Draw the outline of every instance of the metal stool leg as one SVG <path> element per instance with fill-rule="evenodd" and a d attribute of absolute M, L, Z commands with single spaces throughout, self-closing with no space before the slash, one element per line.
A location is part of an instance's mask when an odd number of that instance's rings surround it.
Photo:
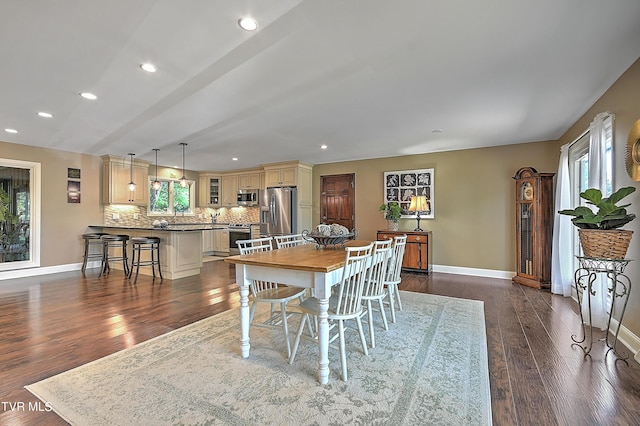
<path fill-rule="evenodd" d="M 127 254 L 127 244 L 126 240 L 122 242 L 122 253 L 123 269 L 126 276 L 130 275 L 129 274 L 129 270 Z"/>
<path fill-rule="evenodd" d="M 83 260 L 83 264 L 81 270 L 84 277 L 86 269 L 88 259 L 89 251 L 89 240 L 85 240 L 85 244 Z"/>
<path fill-rule="evenodd" d="M 160 277 L 160 280 L 163 281 L 163 278 L 161 270 L 160 255 L 159 247 L 160 243 L 156 243 L 155 246 L 156 251 L 157 259 L 158 272 Z"/>

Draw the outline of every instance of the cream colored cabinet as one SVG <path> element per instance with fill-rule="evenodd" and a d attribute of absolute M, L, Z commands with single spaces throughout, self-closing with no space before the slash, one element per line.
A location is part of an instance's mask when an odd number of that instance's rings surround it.
<path fill-rule="evenodd" d="M 298 201 L 300 205 L 305 205 L 310 206 L 313 204 L 312 189 L 312 166 L 308 165 L 300 165 L 297 172 L 297 177 Z M 309 221 L 311 218 L 309 215 Z M 306 229 L 311 229 L 309 228 L 303 228 Z"/>
<path fill-rule="evenodd" d="M 149 164 L 142 161 L 134 160 L 132 165 L 130 159 L 106 155 L 101 157 L 103 162 L 102 200 L 104 204 L 122 204 L 147 205 L 149 192 L 148 170 Z M 135 183 L 135 190 L 131 191 L 128 184 L 132 181 Z"/>
<path fill-rule="evenodd" d="M 260 225 L 258 224 L 252 224 L 250 228 L 251 236 L 252 239 L 255 239 L 260 238 Z"/>
<path fill-rule="evenodd" d="M 257 173 L 253 173 L 239 174 L 238 177 L 238 189 L 260 189 L 260 172 L 255 172 Z"/>
<path fill-rule="evenodd" d="M 198 206 L 202 207 L 221 207 L 221 179 L 219 175 L 201 174 L 199 178 Z"/>
<path fill-rule="evenodd" d="M 221 229 L 212 231 L 213 233 L 213 249 L 214 253 L 227 254 L 229 253 L 229 233 L 228 228 Z"/>
<path fill-rule="evenodd" d="M 297 185 L 297 167 L 285 167 L 281 168 L 269 169 L 265 168 L 265 178 L 267 187 L 295 186 Z"/>
<path fill-rule="evenodd" d="M 221 207 L 237 207 L 238 176 L 237 175 L 227 175 L 221 177 Z"/>
<path fill-rule="evenodd" d="M 219 231 L 211 230 L 203 230 L 202 233 L 202 239 L 203 245 L 202 249 L 203 253 L 209 253 L 214 251 L 214 243 L 215 233 Z"/>

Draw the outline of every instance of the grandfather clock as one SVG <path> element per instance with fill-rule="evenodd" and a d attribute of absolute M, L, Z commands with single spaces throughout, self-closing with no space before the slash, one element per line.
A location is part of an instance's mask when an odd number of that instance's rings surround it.
<path fill-rule="evenodd" d="M 556 173 L 538 173 L 533 167 L 525 167 L 518 170 L 513 178 L 516 182 L 516 243 L 517 253 L 516 274 L 513 278 L 514 282 L 536 288 L 548 288 L 551 284 L 551 261 L 552 239 L 554 212 L 553 207 L 553 177 Z"/>

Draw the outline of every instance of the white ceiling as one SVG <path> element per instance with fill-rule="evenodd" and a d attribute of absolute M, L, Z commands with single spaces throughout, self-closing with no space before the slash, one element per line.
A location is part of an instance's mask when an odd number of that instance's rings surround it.
<path fill-rule="evenodd" d="M 159 164 L 182 166 L 182 149 L 178 143 L 186 141 L 186 168 L 192 170 L 230 170 L 295 159 L 313 164 L 558 139 L 640 55 L 640 0 L 401 0 L 213 0 L 3 1 L 0 6 L 0 140 L 95 155 L 136 153 L 136 157 L 154 162 L 153 148 L 159 148 Z M 236 21 L 247 14 L 260 21 L 257 32 L 241 31 Z M 152 75 L 137 67 L 148 60 L 160 69 Z M 77 95 L 82 91 L 94 92 L 99 100 L 87 101 Z M 55 115 L 48 120 L 35 115 L 41 110 Z M 4 132 L 5 127 L 19 130 L 18 135 Z"/>

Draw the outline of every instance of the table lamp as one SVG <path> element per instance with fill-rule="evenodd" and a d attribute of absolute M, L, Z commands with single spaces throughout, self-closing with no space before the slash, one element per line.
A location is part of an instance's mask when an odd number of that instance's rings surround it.
<path fill-rule="evenodd" d="M 410 205 L 408 211 L 417 213 L 417 226 L 413 231 L 424 231 L 420 227 L 420 222 L 421 218 L 420 216 L 420 212 L 425 211 L 430 211 L 430 202 L 426 201 L 426 196 L 412 196 Z"/>

